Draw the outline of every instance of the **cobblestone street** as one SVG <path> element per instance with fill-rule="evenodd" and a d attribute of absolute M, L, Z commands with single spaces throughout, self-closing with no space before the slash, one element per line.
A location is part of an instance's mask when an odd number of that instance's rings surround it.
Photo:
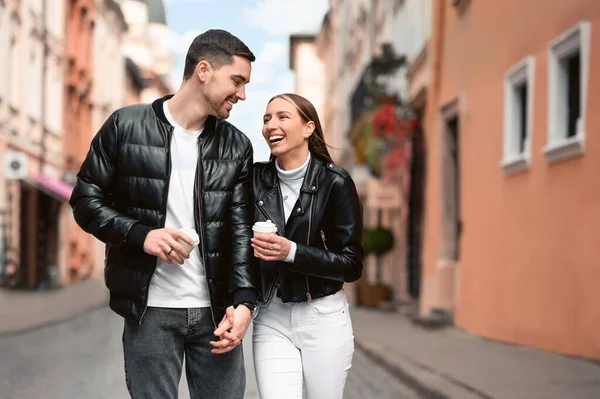
<path fill-rule="evenodd" d="M 122 320 L 107 309 L 101 309 L 64 323 L 22 334 L 0 338 L 0 398 L 5 399 L 124 399 L 128 398 L 124 382 L 121 348 Z M 345 399 L 410 399 L 419 397 L 359 351 L 356 351 L 353 365 L 347 381 Z M 259 399 L 251 363 L 250 340 L 246 340 L 247 388 L 246 399 Z M 184 376 L 181 388 L 180 399 L 189 399 Z"/>

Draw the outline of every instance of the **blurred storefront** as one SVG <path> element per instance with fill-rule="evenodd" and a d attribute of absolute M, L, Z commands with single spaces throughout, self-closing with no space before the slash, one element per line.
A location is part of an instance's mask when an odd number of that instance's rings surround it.
<path fill-rule="evenodd" d="M 350 171 L 363 201 L 366 249 L 368 253 L 363 277 L 354 287 L 355 302 L 364 306 L 393 308 L 414 302 L 419 297 L 421 252 L 424 150 L 420 120 L 421 114 L 414 111 L 409 102 L 407 73 L 409 64 L 417 55 L 428 39 L 430 28 L 430 1 L 332 1 L 319 32 L 314 36 L 300 35 L 292 36 L 290 50 L 291 67 L 296 73 L 296 91 L 317 104 L 322 104 L 319 111 L 327 140 L 335 161 Z"/>

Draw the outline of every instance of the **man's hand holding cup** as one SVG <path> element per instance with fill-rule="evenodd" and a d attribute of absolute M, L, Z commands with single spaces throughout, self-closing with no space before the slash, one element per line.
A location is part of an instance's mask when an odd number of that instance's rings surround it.
<path fill-rule="evenodd" d="M 199 242 L 198 234 L 192 229 L 186 228 L 178 230 L 167 228 L 156 229 L 149 232 L 144 243 L 144 252 L 158 257 L 166 263 L 169 264 L 175 263 L 182 264 L 188 259 L 191 251 Z"/>

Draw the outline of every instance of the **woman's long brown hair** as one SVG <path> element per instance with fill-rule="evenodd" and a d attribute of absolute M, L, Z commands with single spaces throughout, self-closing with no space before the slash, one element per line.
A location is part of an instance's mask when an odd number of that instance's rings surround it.
<path fill-rule="evenodd" d="M 309 151 L 314 155 L 328 162 L 333 162 L 328 150 L 324 137 L 322 128 L 316 109 L 310 101 L 299 95 L 291 93 L 287 93 L 274 96 L 269 101 L 269 103 L 278 98 L 283 99 L 291 103 L 298 111 L 305 124 L 311 121 L 314 123 L 315 127 L 313 134 L 309 137 L 308 141 Z"/>

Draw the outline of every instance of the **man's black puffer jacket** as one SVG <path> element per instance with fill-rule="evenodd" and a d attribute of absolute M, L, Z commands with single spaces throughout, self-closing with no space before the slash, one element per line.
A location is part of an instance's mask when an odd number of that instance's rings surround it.
<path fill-rule="evenodd" d="M 125 318 L 141 323 L 147 305 L 149 285 L 157 263 L 157 258 L 143 252 L 143 246 L 146 236 L 151 229 L 164 227 L 171 167 L 170 156 L 170 144 L 173 128 L 168 122 L 163 112 L 163 103 L 169 96 L 148 105 L 133 105 L 118 110 L 109 117 L 93 140 L 88 154 L 81 167 L 70 202 L 77 222 L 83 229 L 108 245 L 104 279 L 110 291 L 110 307 Z M 227 306 L 244 302 L 256 302 L 256 291 L 251 267 L 253 252 L 250 241 L 253 218 L 251 187 L 253 155 L 250 140 L 232 125 L 215 117 L 209 117 L 199 138 L 199 156 L 194 200 L 196 228 L 201 237 L 200 248 L 206 271 L 214 322 L 220 321 Z"/>

